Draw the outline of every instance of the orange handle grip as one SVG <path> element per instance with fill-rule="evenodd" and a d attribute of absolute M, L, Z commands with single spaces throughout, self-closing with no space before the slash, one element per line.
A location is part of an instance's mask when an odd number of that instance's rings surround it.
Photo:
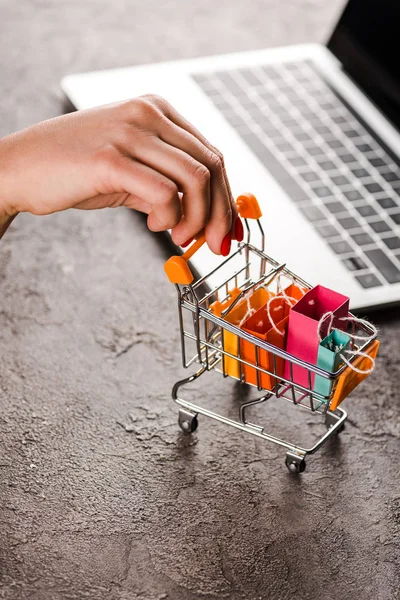
<path fill-rule="evenodd" d="M 194 278 L 188 264 L 188 260 L 196 253 L 205 242 L 205 236 L 203 233 L 188 249 L 185 253 L 180 256 L 174 256 L 167 260 L 164 266 L 165 271 L 171 283 L 183 285 L 188 285 L 192 282 Z M 257 200 L 253 194 L 246 193 L 239 196 L 236 201 L 239 214 L 244 219 L 261 219 L 262 213 Z"/>
<path fill-rule="evenodd" d="M 194 278 L 188 264 L 189 259 L 196 253 L 205 242 L 205 235 L 203 234 L 189 247 L 187 251 L 180 256 L 174 256 L 168 259 L 164 265 L 165 271 L 171 283 L 183 285 L 188 285 L 192 282 Z"/>
<path fill-rule="evenodd" d="M 238 208 L 239 214 L 242 218 L 258 220 L 262 217 L 262 212 L 260 208 L 259 204 L 256 198 L 253 194 L 249 193 L 244 193 L 237 197 L 236 203 Z"/>

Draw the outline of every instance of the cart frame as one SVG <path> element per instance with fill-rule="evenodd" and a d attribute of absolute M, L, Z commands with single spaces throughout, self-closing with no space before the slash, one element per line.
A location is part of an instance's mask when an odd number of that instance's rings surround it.
<path fill-rule="evenodd" d="M 172 397 L 179 406 L 179 425 L 184 434 L 191 434 L 196 430 L 198 423 L 197 416 L 200 414 L 280 446 L 286 449 L 285 464 L 291 472 L 302 473 L 306 466 L 305 457 L 315 453 L 330 438 L 344 428 L 347 412 L 341 408 L 331 411 L 330 406 L 339 377 L 348 366 L 343 364 L 336 372 L 326 371 L 250 334 L 224 319 L 232 309 L 260 287 L 268 288 L 272 285 L 279 285 L 282 277 L 308 291 L 312 286 L 264 252 L 265 235 L 259 218 L 255 219 L 261 241 L 261 249 L 251 244 L 251 229 L 245 217 L 247 240 L 238 244 L 238 249 L 206 275 L 190 282 L 191 272 L 186 283 L 174 281 L 178 297 L 178 310 L 183 367 L 187 368 L 196 363 L 200 365 L 195 373 L 177 382 L 172 389 Z M 324 414 L 327 431 L 309 449 L 281 439 L 265 431 L 263 426 L 250 422 L 246 417 L 246 411 L 251 406 L 265 403 L 273 397 L 282 398 L 314 414 Z M 190 384 L 208 371 L 215 370 L 228 377 L 224 364 L 227 359 L 233 359 L 239 366 L 239 377 L 233 377 L 243 383 L 253 385 L 262 393 L 258 398 L 242 403 L 239 408 L 238 420 L 231 419 L 181 397 L 179 393 L 182 387 Z M 376 337 L 376 330 L 367 323 L 357 324 L 349 320 L 348 327 L 361 338 L 365 337 L 364 343 L 351 345 L 359 352 L 365 352 Z M 329 397 L 313 391 L 313 375 L 318 375 L 333 382 Z M 241 355 L 241 340 L 249 342 L 255 346 L 255 363 L 247 362 Z M 293 378 L 293 364 L 305 368 L 308 375 L 308 386 L 297 384 Z M 233 354 L 225 349 L 224 339 L 227 332 L 237 337 L 237 352 Z M 259 351 L 267 351 L 273 358 L 273 365 L 271 369 L 262 368 L 259 363 Z M 188 260 L 205 241 L 202 237 L 181 257 L 173 257 L 177 261 Z M 277 373 L 277 358 L 284 359 L 290 365 L 288 378 Z M 245 366 L 255 369 L 257 385 L 247 383 L 243 372 Z M 262 374 L 272 376 L 276 384 L 270 390 L 263 389 L 260 384 Z M 212 311 L 212 305 L 217 301 L 226 306 L 220 317 Z M 233 301 L 229 301 L 231 289 L 239 289 L 240 293 Z M 244 264 L 229 273 L 229 267 L 238 261 Z M 194 346 L 194 352 L 189 350 L 189 345 Z M 244 198 L 255 198 L 248 194 Z M 356 358 L 353 354 L 350 363 Z"/>

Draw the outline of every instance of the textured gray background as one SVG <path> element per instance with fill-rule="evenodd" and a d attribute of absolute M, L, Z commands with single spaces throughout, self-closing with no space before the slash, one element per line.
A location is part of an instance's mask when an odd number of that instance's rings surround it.
<path fill-rule="evenodd" d="M 180 375 L 175 291 L 163 275 L 163 262 L 169 253 L 160 235 L 150 235 L 138 215 L 122 210 L 86 213 L 72 212 L 45 218 L 20 216 L 0 244 L 0 503 L 0 597 L 15 600 L 85 599 L 106 600 L 317 599 L 392 600 L 399 597 L 400 498 L 399 485 L 399 320 L 395 310 L 374 317 L 381 328 L 382 348 L 376 372 L 349 400 L 350 422 L 341 437 L 309 460 L 307 473 L 296 479 L 287 474 L 281 450 L 203 419 L 193 441 L 181 437 L 176 424 L 177 411 L 170 398 L 171 385 Z M 70 72 L 324 39 L 343 4 L 342 0 L 155 1 L 89 0 L 0 0 L 0 72 L 1 76 L 0 131 L 2 135 L 62 112 L 65 104 L 57 82 Z M 287 419 L 279 414 L 283 404 L 266 413 L 274 426 L 287 436 L 317 435 L 320 421 L 289 412 Z M 194 386 L 198 395 L 209 393 L 213 404 L 223 404 L 231 415 L 236 412 L 239 392 L 232 382 L 210 377 Z"/>

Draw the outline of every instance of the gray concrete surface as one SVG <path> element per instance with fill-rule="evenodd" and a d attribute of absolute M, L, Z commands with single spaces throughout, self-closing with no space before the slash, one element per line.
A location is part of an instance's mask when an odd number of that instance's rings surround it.
<path fill-rule="evenodd" d="M 392 600 L 399 597 L 400 498 L 399 483 L 399 318 L 396 310 L 373 316 L 381 328 L 382 348 L 376 372 L 347 403 L 351 419 L 343 435 L 309 460 L 307 472 L 299 480 L 290 476 L 283 465 L 281 450 L 203 419 L 192 441 L 179 435 L 169 389 L 180 375 L 175 291 L 163 275 L 163 263 L 169 252 L 161 236 L 149 234 L 140 216 L 120 210 L 86 213 L 72 212 L 45 218 L 19 217 L 0 245 L 0 523 L 0 597 L 12 600 L 163 600 L 231 599 Z M 1 76 L 0 131 L 2 135 L 63 111 L 63 100 L 57 81 L 68 72 L 323 39 L 343 4 L 342 0 L 262 0 L 216 2 L 92 0 L 0 0 L 0 72 Z M 232 382 L 211 378 L 194 389 L 234 413 L 241 394 Z M 280 405 L 273 408 L 268 420 L 287 435 L 315 435 L 319 429 L 316 419 L 280 415 Z"/>

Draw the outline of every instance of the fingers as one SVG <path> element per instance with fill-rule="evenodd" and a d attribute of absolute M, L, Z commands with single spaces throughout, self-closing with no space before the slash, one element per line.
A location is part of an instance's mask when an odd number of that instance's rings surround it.
<path fill-rule="evenodd" d="M 163 140 L 172 146 L 178 147 L 186 153 L 186 156 L 191 156 L 200 164 L 204 165 L 208 169 L 210 180 L 210 208 L 207 222 L 202 225 L 205 229 L 206 240 L 211 250 L 216 254 L 220 254 L 223 240 L 226 235 L 232 230 L 234 210 L 233 209 L 231 195 L 226 183 L 223 160 L 190 133 L 182 129 L 173 123 L 168 121 L 163 124 L 160 133 Z"/>
<path fill-rule="evenodd" d="M 226 199 L 229 203 L 231 216 L 231 225 L 230 229 L 232 239 L 243 239 L 242 227 L 232 193 L 227 175 L 222 153 L 209 142 L 201 132 L 200 132 L 163 98 L 156 97 L 154 101 L 160 108 L 169 121 L 169 125 L 164 120 L 161 134 L 166 136 L 165 141 L 178 144 L 183 143 L 179 147 L 201 160 L 196 149 L 205 148 L 211 153 L 211 192 L 212 201 L 211 205 L 210 224 L 206 231 L 206 235 L 209 245 L 213 248 L 215 237 L 218 237 L 220 232 L 215 231 L 214 223 L 221 222 L 220 230 L 222 228 L 225 220 L 221 211 L 224 212 L 219 205 L 216 211 L 215 220 L 213 215 L 215 192 L 217 192 L 217 204 L 220 199 L 218 192 L 222 188 Z M 229 232 L 229 227 L 226 227 L 225 233 Z M 177 126 L 173 132 L 173 124 Z M 229 210 L 224 214 L 229 215 Z M 216 173 L 216 179 L 212 176 Z M 183 132 L 189 134 L 185 136 Z M 210 164 L 206 164 L 210 169 Z M 197 142 L 196 146 L 193 141 Z"/>
<path fill-rule="evenodd" d="M 107 172 L 108 184 L 113 191 L 127 193 L 123 201 L 123 205 L 140 210 L 148 214 L 148 228 L 153 231 L 163 231 L 174 228 L 181 220 L 182 216 L 181 204 L 176 183 L 159 172 L 146 165 L 124 156 L 118 156 L 107 159 L 107 163 L 104 167 L 104 172 Z"/>
<path fill-rule="evenodd" d="M 226 173 L 223 157 L 221 153 L 209 143 L 203 135 L 164 100 L 160 98 L 152 96 L 139 98 L 139 118 L 153 128 L 156 134 L 169 146 L 182 151 L 208 170 L 210 182 L 209 199 L 203 193 L 203 203 L 208 204 L 209 208 L 208 221 L 204 224 L 207 243 L 215 253 L 220 254 L 222 250 L 229 251 L 230 239 L 240 236 L 241 224 L 237 222 L 237 209 L 233 199 Z M 200 219 L 193 220 L 194 213 L 199 211 L 198 192 L 196 208 L 192 208 L 193 194 L 186 180 L 174 179 L 176 173 L 171 169 L 172 165 L 165 172 L 163 156 L 157 164 L 153 162 L 149 163 L 147 147 L 146 158 L 139 147 L 135 157 L 159 170 L 176 181 L 179 187 L 184 187 L 184 197 L 183 208 L 185 217 L 182 222 L 173 232 L 173 240 L 179 244 L 183 243 L 190 237 L 186 234 L 196 235 L 199 231 L 193 231 L 192 223 L 198 223 Z M 205 179 L 207 175 L 199 166 L 198 174 Z M 153 146 L 154 137 L 147 136 L 147 141 Z M 138 114 L 132 121 L 138 120 Z M 191 216 L 186 218 L 188 210 Z"/>
<path fill-rule="evenodd" d="M 182 220 L 173 228 L 172 236 L 175 243 L 180 245 L 196 235 L 205 227 L 209 220 L 210 210 L 210 172 L 204 164 L 175 146 L 170 145 L 155 136 L 148 136 L 135 151 L 135 158 L 152 168 L 156 169 L 170 180 L 174 181 L 182 195 Z"/>

